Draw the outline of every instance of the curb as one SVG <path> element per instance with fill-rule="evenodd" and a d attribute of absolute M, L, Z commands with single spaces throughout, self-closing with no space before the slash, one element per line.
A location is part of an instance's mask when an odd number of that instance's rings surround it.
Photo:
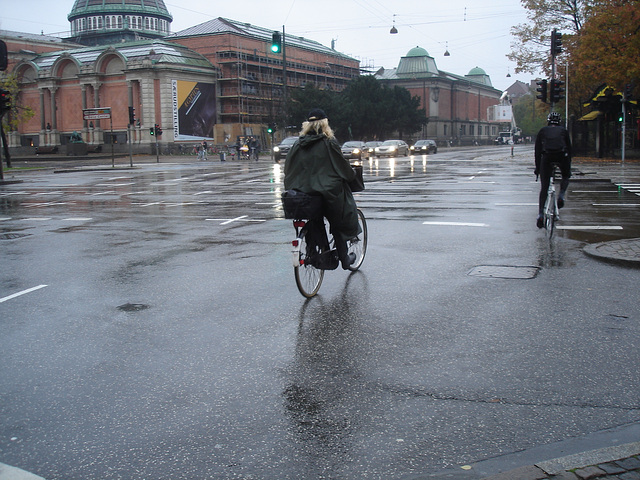
<path fill-rule="evenodd" d="M 537 463 L 536 466 L 552 476 L 568 470 L 619 460 L 640 454 L 640 442 L 635 442 L 612 447 L 607 447 L 577 454 L 571 455 L 548 461 Z"/>
<path fill-rule="evenodd" d="M 612 263 L 621 264 L 637 268 L 640 268 L 640 239 L 625 239 L 586 245 L 583 250 L 587 255 Z"/>
<path fill-rule="evenodd" d="M 45 480 L 44 478 L 20 469 L 19 468 L 0 463 L 0 480 Z"/>
<path fill-rule="evenodd" d="M 561 475 L 566 472 L 585 469 L 599 465 L 625 460 L 636 455 L 640 454 L 640 441 L 621 445 L 593 450 L 541 462 L 531 465 L 518 468 L 480 479 L 483 480 L 543 480 L 560 476 L 556 478 L 573 478 L 577 479 L 594 478 L 594 476 L 579 476 L 565 477 Z M 604 480 L 608 477 L 606 473 L 601 471 L 600 479 Z"/>

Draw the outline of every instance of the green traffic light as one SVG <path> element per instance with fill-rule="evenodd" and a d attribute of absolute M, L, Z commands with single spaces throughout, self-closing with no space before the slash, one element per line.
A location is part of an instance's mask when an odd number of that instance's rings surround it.
<path fill-rule="evenodd" d="M 276 31 L 272 33 L 271 51 L 274 53 L 280 53 L 282 48 L 282 37 L 280 33 Z"/>

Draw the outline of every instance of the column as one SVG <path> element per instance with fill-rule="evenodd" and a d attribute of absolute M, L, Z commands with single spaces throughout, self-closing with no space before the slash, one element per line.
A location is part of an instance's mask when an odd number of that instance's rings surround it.
<path fill-rule="evenodd" d="M 39 89 L 40 113 L 40 124 L 41 122 L 39 137 L 39 145 L 44 145 L 47 143 L 47 139 L 45 111 L 45 100 L 44 95 L 45 97 L 44 87 Z"/>

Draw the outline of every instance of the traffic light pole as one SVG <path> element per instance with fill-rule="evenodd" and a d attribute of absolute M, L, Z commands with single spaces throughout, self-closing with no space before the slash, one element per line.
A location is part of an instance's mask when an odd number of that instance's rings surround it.
<path fill-rule="evenodd" d="M 282 48 L 283 70 L 283 92 L 284 108 L 283 106 L 285 121 L 288 125 L 287 110 L 287 79 L 286 56 L 286 42 L 285 31 L 285 27 L 283 24 L 282 31 Z"/>
<path fill-rule="evenodd" d="M 621 160 L 624 165 L 625 159 L 625 154 L 626 132 L 626 99 L 624 95 L 621 100 L 622 102 L 622 135 L 621 156 Z"/>

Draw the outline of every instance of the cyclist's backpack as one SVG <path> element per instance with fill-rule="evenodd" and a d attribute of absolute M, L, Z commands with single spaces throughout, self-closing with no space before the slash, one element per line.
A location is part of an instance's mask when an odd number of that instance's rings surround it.
<path fill-rule="evenodd" d="M 546 127 L 544 130 L 544 137 L 542 141 L 542 147 L 544 152 L 552 156 L 558 156 L 563 155 L 566 151 L 566 146 L 564 134 L 564 129 L 560 127 Z"/>

